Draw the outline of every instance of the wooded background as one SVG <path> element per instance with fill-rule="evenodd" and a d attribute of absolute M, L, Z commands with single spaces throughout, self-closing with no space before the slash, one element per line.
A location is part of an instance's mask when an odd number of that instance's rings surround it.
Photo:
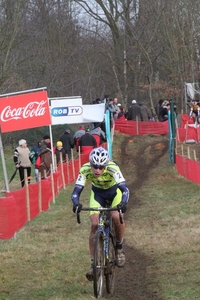
<path fill-rule="evenodd" d="M 118 97 L 120 103 L 126 108 L 130 105 L 132 99 L 142 101 L 150 107 L 154 107 L 161 98 L 173 99 L 177 104 L 179 113 L 185 107 L 184 82 L 199 82 L 200 76 L 199 64 L 200 60 L 199 48 L 200 42 L 200 24 L 199 19 L 200 1 L 196 0 L 167 0 L 106 0 L 89 0 L 85 1 L 67 0 L 2 0 L 0 6 L 0 94 L 14 92 L 42 87 L 47 87 L 49 97 L 82 96 L 83 104 L 88 104 L 98 97 L 103 99 L 105 94 Z"/>

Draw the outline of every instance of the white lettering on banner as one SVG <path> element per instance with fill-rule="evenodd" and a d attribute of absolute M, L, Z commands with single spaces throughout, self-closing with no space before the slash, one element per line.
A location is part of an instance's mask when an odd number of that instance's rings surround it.
<path fill-rule="evenodd" d="M 8 106 L 3 109 L 1 115 L 1 120 L 2 122 L 6 122 L 15 119 L 15 120 L 22 119 L 23 119 L 42 116 L 45 114 L 46 108 L 42 106 L 47 102 L 43 100 L 40 102 L 32 102 L 28 103 L 25 107 L 13 108 L 12 110 L 11 106 Z"/>
<path fill-rule="evenodd" d="M 53 117 L 57 117 L 74 116 L 81 115 L 83 110 L 82 111 L 82 107 L 78 106 L 74 107 L 76 106 L 71 106 L 67 107 L 56 107 L 52 108 L 51 113 Z"/>

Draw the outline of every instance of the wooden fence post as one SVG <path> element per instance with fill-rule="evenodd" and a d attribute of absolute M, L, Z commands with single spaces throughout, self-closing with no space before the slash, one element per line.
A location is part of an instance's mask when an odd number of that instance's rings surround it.
<path fill-rule="evenodd" d="M 41 178 L 41 174 L 39 171 L 38 176 L 38 203 L 39 211 L 41 214 L 42 210 L 42 189 Z"/>
<path fill-rule="evenodd" d="M 27 216 L 27 220 L 29 221 L 31 220 L 30 213 L 30 201 L 28 181 L 27 174 L 27 169 L 24 169 L 24 178 L 25 182 L 26 198 L 26 202 Z"/>
<path fill-rule="evenodd" d="M 69 163 L 68 156 L 67 154 L 66 164 L 67 170 L 68 184 L 70 183 L 70 179 L 69 168 Z"/>
<path fill-rule="evenodd" d="M 139 135 L 139 127 L 138 116 L 136 116 L 136 135 Z"/>
<path fill-rule="evenodd" d="M 63 188 L 66 189 L 65 184 L 64 172 L 63 167 L 63 163 L 62 154 L 60 151 L 60 156 L 61 170 L 61 174 L 62 178 Z"/>
<path fill-rule="evenodd" d="M 54 185 L 54 181 L 52 169 L 52 163 L 50 168 L 51 170 L 50 177 L 51 175 L 51 185 L 52 189 L 53 203 L 55 203 L 55 194 Z"/>
<path fill-rule="evenodd" d="M 73 176 L 73 180 L 75 180 L 75 173 L 74 160 L 73 151 L 71 148 L 71 158 L 72 166 Z"/>

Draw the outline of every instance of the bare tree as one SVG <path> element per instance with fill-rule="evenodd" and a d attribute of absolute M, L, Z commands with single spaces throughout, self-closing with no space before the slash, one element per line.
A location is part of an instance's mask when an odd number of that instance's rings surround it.
<path fill-rule="evenodd" d="M 10 86 L 11 81 L 10 78 L 14 78 L 15 71 L 17 67 L 19 62 L 18 58 L 19 58 L 18 46 L 20 42 L 19 33 L 19 27 L 21 15 L 21 9 L 24 3 L 24 0 L 10 0 L 8 1 L 1 1 L 0 4 L 1 11 L 0 20 L 0 79 L 0 87 L 3 93 L 6 89 L 6 85 Z"/>

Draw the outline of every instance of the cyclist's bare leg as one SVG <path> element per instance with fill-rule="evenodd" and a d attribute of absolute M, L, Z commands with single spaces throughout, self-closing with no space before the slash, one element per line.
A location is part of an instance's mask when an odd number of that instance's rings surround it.
<path fill-rule="evenodd" d="M 118 267 L 124 267 L 126 259 L 125 258 L 125 254 L 123 249 L 122 246 L 124 236 L 125 226 L 124 217 L 123 220 L 123 224 L 121 224 L 119 218 L 119 214 L 117 211 L 113 211 L 112 214 L 113 224 L 115 229 L 116 241 L 117 241 L 116 246 L 116 263 Z"/>
<path fill-rule="evenodd" d="M 123 224 L 120 223 L 119 215 L 118 211 L 112 211 L 112 217 L 113 223 L 115 230 L 116 240 L 120 242 L 123 241 L 125 229 L 125 223 L 123 218 Z"/>
<path fill-rule="evenodd" d="M 93 258 L 94 250 L 94 241 L 95 235 L 98 225 L 99 218 L 99 214 L 93 214 L 90 216 L 91 222 L 91 226 L 90 230 L 89 243 L 90 257 Z"/>
<path fill-rule="evenodd" d="M 93 214 L 90 216 L 91 222 L 90 234 L 89 239 L 89 248 L 90 252 L 91 266 L 90 270 L 86 273 L 86 276 L 89 281 L 92 281 L 93 279 L 93 266 L 94 252 L 94 248 L 95 234 L 98 226 L 99 214 Z"/>

